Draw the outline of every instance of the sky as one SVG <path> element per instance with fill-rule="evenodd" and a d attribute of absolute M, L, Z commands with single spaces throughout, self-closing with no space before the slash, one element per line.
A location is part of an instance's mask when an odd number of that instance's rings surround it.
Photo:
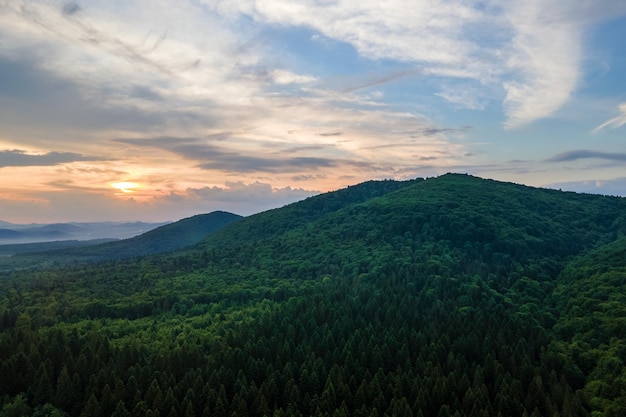
<path fill-rule="evenodd" d="M 16 223 L 78 221 L 169 221 L 218 210 L 248 215 L 368 180 L 425 178 L 455 172 L 542 187 L 626 197 L 626 0 L 269 0 L 0 0 L 0 220 Z"/>

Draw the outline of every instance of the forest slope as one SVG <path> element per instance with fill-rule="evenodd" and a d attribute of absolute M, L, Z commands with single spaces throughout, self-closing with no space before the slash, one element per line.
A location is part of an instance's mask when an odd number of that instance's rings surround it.
<path fill-rule="evenodd" d="M 20 252 L 11 259 L 0 260 L 0 269 L 10 267 L 28 267 L 54 264 L 81 263 L 108 260 L 118 260 L 175 251 L 198 243 L 211 233 L 243 217 L 227 212 L 217 211 L 212 213 L 197 215 L 164 225 L 132 238 L 97 244 L 86 244 L 81 246 L 35 252 Z"/>
<path fill-rule="evenodd" d="M 340 264 L 353 269 L 340 271 L 343 276 L 375 271 L 386 254 L 385 262 L 410 262 L 414 267 L 422 269 L 436 261 L 429 258 L 431 251 L 457 254 L 468 268 L 475 268 L 485 278 L 489 271 L 531 269 L 533 259 L 559 260 L 613 240 L 626 231 L 625 199 L 562 192 L 480 179 L 466 175 L 450 174 L 424 181 L 400 182 L 398 189 L 361 201 L 350 201 L 334 210 L 326 210 L 325 196 L 313 197 L 300 203 L 252 216 L 209 236 L 200 246 L 216 258 L 235 260 L 243 264 L 263 263 L 264 268 L 281 268 L 296 259 L 299 270 L 310 269 L 308 275 L 313 278 L 335 273 Z M 527 272 L 534 275 L 547 272 Z"/>
<path fill-rule="evenodd" d="M 626 324 L 626 236 L 616 241 L 600 247 L 575 259 L 567 265 L 558 278 L 558 285 L 553 294 L 553 301 L 561 315 L 554 329 L 558 337 L 553 346 L 557 352 L 567 358 L 566 362 L 570 368 L 570 373 L 577 375 L 584 386 L 586 394 L 595 408 L 606 410 L 609 415 L 623 415 L 626 408 L 626 342 L 625 338 Z"/>
<path fill-rule="evenodd" d="M 451 174 L 426 180 L 369 182 L 232 222 L 186 250 L 136 259 L 35 271 L 12 271 L 0 281 L 0 393 L 5 409 L 52 410 L 70 415 L 136 415 L 279 416 L 487 416 L 624 415 L 624 392 L 606 392 L 615 377 L 623 374 L 621 343 L 610 338 L 606 350 L 601 339 L 590 339 L 570 324 L 571 317 L 593 317 L 595 301 L 581 302 L 568 280 L 588 279 L 588 275 L 575 275 L 577 262 L 594 265 L 603 256 L 612 263 L 620 253 L 626 222 L 626 201 L 620 198 L 565 193 Z M 611 353 L 610 366 L 602 365 L 603 351 L 584 362 L 572 344 L 580 339 Z M 623 283 L 624 271 L 617 266 L 606 289 L 610 301 L 615 279 Z M 619 327 L 606 330 L 619 336 Z"/>

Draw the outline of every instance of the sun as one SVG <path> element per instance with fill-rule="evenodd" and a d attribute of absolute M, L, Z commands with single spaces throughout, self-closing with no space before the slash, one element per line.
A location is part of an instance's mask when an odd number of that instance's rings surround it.
<path fill-rule="evenodd" d="M 136 190 L 135 189 L 139 188 L 139 184 L 134 182 L 128 182 L 124 181 L 122 182 L 118 182 L 111 184 L 112 187 L 124 193 L 132 193 Z"/>

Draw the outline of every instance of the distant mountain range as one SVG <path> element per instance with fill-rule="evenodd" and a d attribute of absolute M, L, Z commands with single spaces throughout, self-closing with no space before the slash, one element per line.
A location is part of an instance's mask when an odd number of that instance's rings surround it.
<path fill-rule="evenodd" d="M 0 245 L 7 244 L 44 242 L 67 240 L 119 239 L 125 239 L 130 238 L 167 224 L 167 222 L 154 223 L 138 222 L 91 222 L 79 223 L 75 222 L 67 223 L 41 224 L 14 224 L 4 221 L 0 221 Z"/>
<path fill-rule="evenodd" d="M 15 255 L 20 257 L 19 262 L 34 265 L 45 263 L 47 259 L 54 258 L 58 262 L 69 263 L 121 259 L 173 251 L 195 244 L 206 238 L 208 234 L 242 217 L 235 214 L 219 211 L 198 215 L 183 219 L 176 222 L 159 226 L 137 236 L 122 240 L 112 239 L 97 239 L 84 241 L 70 240 L 4 245 L 0 245 L 0 256 L 5 256 Z M 58 233 L 63 229 L 69 232 L 73 231 L 77 228 L 76 224 L 61 224 L 40 227 L 48 231 Z M 140 225 L 152 225 L 144 223 Z"/>

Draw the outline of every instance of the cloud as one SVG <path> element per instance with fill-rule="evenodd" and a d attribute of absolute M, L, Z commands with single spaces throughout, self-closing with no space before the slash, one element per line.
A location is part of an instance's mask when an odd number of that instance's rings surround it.
<path fill-rule="evenodd" d="M 97 130 L 101 137 L 109 131 L 132 135 L 139 131 L 178 135 L 182 132 L 203 133 L 208 129 L 227 131 L 289 124 L 289 120 L 304 120 L 306 124 L 297 124 L 298 129 L 308 131 L 310 127 L 325 128 L 324 119 L 334 112 L 339 98 L 328 91 L 311 89 L 309 85 L 317 79 L 313 76 L 281 68 L 266 51 L 263 42 L 251 50 L 239 51 L 241 39 L 251 37 L 254 31 L 243 22 L 226 19 L 197 4 L 181 1 L 173 11 L 142 1 L 130 2 L 122 15 L 102 4 L 91 4 L 72 14 L 58 13 L 65 3 L 37 4 L 19 1 L 15 3 L 0 3 L 0 30 L 7 40 L 0 50 L 0 72 L 8 61 L 12 77 L 0 77 L 0 87 L 12 94 L 12 100 L 4 103 L 0 121 L 4 131 L 13 125 L 23 130 L 34 118 L 49 137 L 51 130 L 85 130 L 85 135 L 93 137 Z M 354 95 L 342 94 L 343 105 L 360 106 L 368 105 Z M 320 120 L 296 112 L 296 104 L 300 112 L 311 110 Z M 32 139 L 21 136 L 18 141 Z"/>
<path fill-rule="evenodd" d="M 612 0 L 599 0 L 595 2 L 572 2 L 557 0 L 496 0 L 492 1 L 426 0 L 408 4 L 403 0 L 351 2 L 345 1 L 320 2 L 311 0 L 294 3 L 288 0 L 229 0 L 219 2 L 221 12 L 249 17 L 262 24 L 310 28 L 318 33 L 312 37 L 332 39 L 351 45 L 361 56 L 371 60 L 392 60 L 411 65 L 416 69 L 397 72 L 345 89 L 346 92 L 354 92 L 418 73 L 425 77 L 466 81 L 454 92 L 444 88 L 440 95 L 448 101 L 473 109 L 482 109 L 486 105 L 480 100 L 472 99 L 474 90 L 489 90 L 488 97 L 499 91 L 504 93 L 503 106 L 506 115 L 505 128 L 516 128 L 551 115 L 567 102 L 578 85 L 581 75 L 582 47 L 585 30 L 592 24 L 626 14 L 626 4 Z"/>
<path fill-rule="evenodd" d="M 220 157 L 208 162 L 199 164 L 198 167 L 206 169 L 222 170 L 226 172 L 235 172 L 239 173 L 252 172 L 261 172 L 280 173 L 299 172 L 313 169 L 338 167 L 339 162 L 326 158 L 304 157 L 282 158 L 263 158 L 240 155 L 232 153 L 222 153 Z"/>
<path fill-rule="evenodd" d="M 389 74 L 373 79 L 357 85 L 345 88 L 341 91 L 344 93 L 350 93 L 355 92 L 359 90 L 367 89 L 381 85 L 393 82 L 397 80 L 413 76 L 418 74 L 422 71 L 415 69 L 410 70 L 405 70 L 393 72 Z"/>
<path fill-rule="evenodd" d="M 342 89 L 345 95 L 418 74 L 443 87 L 438 94 L 449 102 L 477 110 L 484 109 L 486 100 L 502 99 L 508 128 L 515 128 L 552 114 L 567 101 L 579 82 L 584 30 L 592 23 L 626 13 L 623 2 L 600 0 L 596 2 L 566 2 L 555 0 L 503 1 L 426 0 L 409 4 L 401 0 L 352 2 L 348 1 L 323 2 L 304 0 L 295 4 L 291 1 L 231 0 L 195 2 L 181 1 L 173 8 L 161 3 L 138 0 L 126 4 L 121 15 L 113 3 L 90 3 L 82 8 L 76 1 L 31 2 L 0 2 L 0 29 L 7 40 L 0 50 L 0 55 L 19 57 L 29 56 L 39 49 L 38 69 L 75 84 L 84 97 L 97 98 L 102 108 L 133 108 L 148 112 L 162 112 L 173 108 L 184 117 L 201 109 L 248 105 L 252 101 L 276 92 L 273 88 L 289 86 L 291 95 L 305 95 L 312 83 L 320 84 L 322 77 L 295 70 L 298 64 L 272 51 L 271 41 L 262 35 L 273 28 L 306 28 L 313 32 L 313 37 L 330 39 L 350 46 L 368 61 L 395 62 L 390 68 L 411 68 L 388 71 L 385 75 Z M 244 46 L 253 41 L 254 49 Z"/>
<path fill-rule="evenodd" d="M 302 146 L 292 147 L 276 152 L 276 153 L 281 154 L 292 154 L 309 151 L 319 151 L 324 149 L 324 146 L 320 145 L 310 145 L 306 146 Z"/>
<path fill-rule="evenodd" d="M 568 11 L 567 2 L 531 0 L 517 3 L 508 14 L 514 34 L 511 41 L 511 50 L 506 62 L 507 67 L 514 79 L 502 83 L 506 94 L 504 106 L 507 115 L 506 128 L 516 128 L 535 120 L 551 115 L 567 101 L 577 85 L 580 75 L 582 25 L 574 20 L 562 18 Z"/>
<path fill-rule="evenodd" d="M 78 11 L 71 3 L 17 1 L 0 3 L 0 30 L 6 41 L 0 49 L 0 54 L 15 58 L 36 55 L 37 66 L 56 78 L 69 80 L 79 86 L 84 94 L 98 97 L 104 105 L 129 104 L 128 98 L 137 86 L 156 87 L 159 94 L 166 92 L 169 105 L 178 107 L 183 99 L 205 100 L 211 96 L 217 97 L 221 95 L 238 99 L 254 91 L 260 81 L 250 76 L 259 64 L 259 54 L 248 50 L 245 55 L 236 52 L 239 36 L 246 36 L 247 29 L 241 24 L 234 30 L 222 19 L 209 13 L 201 5 L 183 1 L 177 3 L 175 7 L 142 0 L 125 3 L 122 14 L 113 3 L 92 3 Z M 66 12 L 59 14 L 59 8 Z"/>
<path fill-rule="evenodd" d="M 470 3 L 458 1 L 425 1 L 408 4 L 399 0 L 393 0 L 383 3 L 372 1 L 353 2 L 343 1 L 321 3 L 314 1 L 303 1 L 296 4 L 287 0 L 263 1 L 235 0 L 221 3 L 223 11 L 250 16 L 259 23 L 311 28 L 329 39 L 337 40 L 352 45 L 362 56 L 372 60 L 387 59 L 408 63 L 418 63 L 423 65 L 414 70 L 396 73 L 356 86 L 352 90 L 364 88 L 426 70 L 432 74 L 453 73 L 481 78 L 487 72 L 488 64 L 484 65 L 474 56 L 478 51 L 477 45 L 470 40 L 481 31 L 481 27 L 489 19 Z M 481 58 L 493 58 L 483 53 Z M 491 30 L 500 30 L 491 26 Z"/>
<path fill-rule="evenodd" d="M 463 136 L 469 127 L 454 129 L 437 126 L 419 114 L 365 108 L 350 101 L 336 100 L 336 96 L 321 94 L 308 100 L 286 97 L 267 99 L 259 99 L 258 106 L 247 115 L 250 119 L 232 120 L 233 124 L 255 123 L 251 126 L 237 130 L 224 130 L 200 136 L 162 136 L 122 137 L 112 142 L 154 149 L 161 149 L 195 162 L 195 166 L 206 170 L 223 171 L 229 174 L 256 174 L 264 172 L 270 174 L 323 174 L 336 178 L 339 170 L 367 177 L 385 170 L 391 175 L 399 168 L 413 163 L 407 156 L 416 153 L 428 156 L 445 146 L 449 157 L 440 160 L 441 165 L 446 164 L 466 153 L 465 145 L 461 143 L 451 144 L 446 141 L 446 135 Z"/>
<path fill-rule="evenodd" d="M 76 2 L 72 1 L 73 2 L 68 2 L 63 4 L 62 9 L 62 13 L 69 16 L 74 15 L 80 12 L 82 9 Z"/>
<path fill-rule="evenodd" d="M 2 217 L 15 223 L 46 222 L 95 221 L 109 220 L 114 221 L 172 221 L 198 214 L 221 210 L 243 215 L 250 215 L 305 199 L 319 193 L 319 191 L 288 187 L 277 187 L 265 182 L 256 182 L 248 183 L 237 181 L 225 183 L 219 186 L 203 187 L 193 187 L 173 192 L 159 194 L 147 199 L 135 199 L 131 194 L 122 199 L 110 193 L 102 193 L 92 189 L 79 186 L 71 182 L 62 181 L 55 184 L 55 191 L 31 191 L 20 196 L 21 199 L 2 199 Z"/>
<path fill-rule="evenodd" d="M 269 2 L 262 1 L 236 0 L 219 2 L 222 12 L 247 15 L 262 23 L 310 27 L 318 31 L 326 37 L 348 43 L 354 46 L 361 55 L 373 59 L 394 59 L 405 61 L 436 63 L 456 63 L 463 59 L 471 49 L 471 44 L 463 39 L 464 25 L 474 23 L 479 16 L 472 7 L 459 1 L 447 2 L 428 1 L 407 5 L 404 1 L 392 0 L 383 4 L 373 1 L 354 2 L 342 1 L 327 2 L 305 1 L 294 3 L 287 0 L 280 0 Z"/>
<path fill-rule="evenodd" d="M 46 71 L 41 71 L 38 65 L 39 57 L 28 56 L 26 52 L 24 56 L 18 57 L 7 58 L 0 55 L 0 96 L 10 97 L 12 99 L 17 99 L 21 98 L 41 100 L 52 95 L 71 95 L 75 94 L 75 85 L 69 81 L 57 78 L 50 78 Z"/>
<path fill-rule="evenodd" d="M 227 182 L 222 186 L 191 188 L 159 197 L 149 202 L 149 207 L 166 203 L 173 213 L 184 213 L 188 215 L 219 210 L 227 211 L 242 215 L 251 215 L 263 211 L 286 205 L 320 193 L 319 191 L 307 190 L 302 188 L 284 187 L 275 187 L 270 184 L 258 181 L 250 183 L 237 181 L 233 182 Z"/>
<path fill-rule="evenodd" d="M 135 86 L 132 90 L 130 94 L 132 97 L 136 97 L 144 100 L 160 102 L 164 100 L 163 96 L 157 92 L 155 90 L 145 86 Z"/>
<path fill-rule="evenodd" d="M 412 132 L 408 132 L 412 137 L 417 138 L 422 137 L 437 136 L 439 135 L 456 133 L 457 134 L 467 132 L 473 128 L 470 126 L 464 126 L 460 128 L 429 127 L 426 127 Z"/>
<path fill-rule="evenodd" d="M 595 128 L 592 132 L 597 133 L 604 129 L 608 127 L 613 128 L 618 128 L 626 124 L 626 103 L 621 103 L 618 107 L 621 114 L 609 120 Z"/>
<path fill-rule="evenodd" d="M 40 166 L 51 166 L 80 161 L 102 161 L 106 159 L 98 157 L 87 156 L 69 152 L 51 152 L 43 154 L 29 154 L 25 152 L 27 151 L 14 149 L 15 150 L 4 150 L 0 151 L 0 168 L 5 167 L 17 167 Z"/>
<path fill-rule="evenodd" d="M 291 177 L 291 180 L 299 182 L 300 181 L 307 181 L 324 179 L 327 177 L 324 175 L 317 174 L 319 175 L 296 175 Z"/>
<path fill-rule="evenodd" d="M 333 168 L 342 165 L 350 165 L 368 169 L 373 169 L 366 163 L 321 157 L 299 156 L 286 157 L 282 155 L 273 156 L 269 153 L 264 156 L 259 153 L 247 152 L 242 149 L 238 150 L 230 149 L 224 146 L 215 145 L 198 138 L 156 137 L 157 138 L 143 139 L 121 138 L 114 140 L 118 142 L 143 147 L 153 147 L 170 151 L 187 159 L 198 162 L 197 167 L 208 170 L 218 170 L 233 173 L 249 173 L 253 172 L 286 173 L 299 172 L 324 168 Z"/>
<path fill-rule="evenodd" d="M 311 76 L 305 75 L 300 75 L 286 70 L 280 69 L 276 69 L 271 74 L 273 79 L 275 83 L 280 85 L 295 84 L 306 84 L 314 82 L 317 80 L 316 78 Z"/>
<path fill-rule="evenodd" d="M 280 188 L 276 188 L 267 183 L 257 182 L 247 184 L 241 181 L 234 182 L 226 182 L 224 187 L 210 187 L 187 189 L 186 193 L 190 198 L 194 196 L 206 201 L 210 201 L 214 203 L 221 202 L 227 202 L 233 204 L 253 203 L 258 204 L 259 211 L 263 208 L 270 206 L 274 207 L 303 199 L 319 193 L 319 191 L 309 191 L 299 188 L 286 187 Z"/>
<path fill-rule="evenodd" d="M 484 110 L 487 104 L 487 100 L 482 89 L 476 88 L 471 86 L 461 85 L 444 85 L 441 90 L 441 91 L 435 94 L 436 95 L 451 103 L 458 105 L 459 107 L 474 110 Z"/>
<path fill-rule="evenodd" d="M 572 191 L 582 193 L 598 194 L 605 195 L 626 197 L 626 177 L 622 177 L 618 178 L 593 180 L 573 181 L 553 183 L 545 185 L 546 188 L 559 189 L 565 191 Z"/>
<path fill-rule="evenodd" d="M 23 56 L 8 58 L 0 56 L 0 133 L 6 142 L 11 137 L 11 142 L 40 148 L 43 141 L 48 143 L 42 147 L 72 147 L 81 146 L 98 131 L 121 128 L 129 130 L 162 129 L 166 121 L 181 114 L 176 109 L 144 111 L 136 106 L 130 106 L 118 102 L 117 106 L 107 105 L 108 96 L 105 91 L 94 88 L 84 89 L 81 83 L 50 72 L 40 66 L 40 51 L 24 51 Z M 138 86 L 131 92 L 143 102 L 147 100 L 158 101 L 157 93 L 146 88 Z M 116 87 L 105 89 L 110 94 Z"/>
<path fill-rule="evenodd" d="M 510 2 L 498 2 L 504 11 L 504 16 L 510 23 L 509 30 L 512 36 L 501 54 L 504 58 L 505 70 L 501 79 L 506 94 L 503 105 L 507 116 L 504 126 L 510 129 L 517 128 L 533 121 L 550 116 L 564 105 L 576 91 L 582 77 L 581 63 L 585 57 L 583 49 L 589 29 L 592 25 L 626 15 L 626 3 L 607 0 L 573 2 L 558 0 L 526 0 Z"/>
<path fill-rule="evenodd" d="M 584 150 L 574 150 L 557 154 L 550 158 L 545 161 L 550 162 L 567 162 L 574 161 L 582 159 L 601 159 L 613 161 L 620 161 L 626 162 L 626 153 L 611 153 L 598 151 Z"/>

